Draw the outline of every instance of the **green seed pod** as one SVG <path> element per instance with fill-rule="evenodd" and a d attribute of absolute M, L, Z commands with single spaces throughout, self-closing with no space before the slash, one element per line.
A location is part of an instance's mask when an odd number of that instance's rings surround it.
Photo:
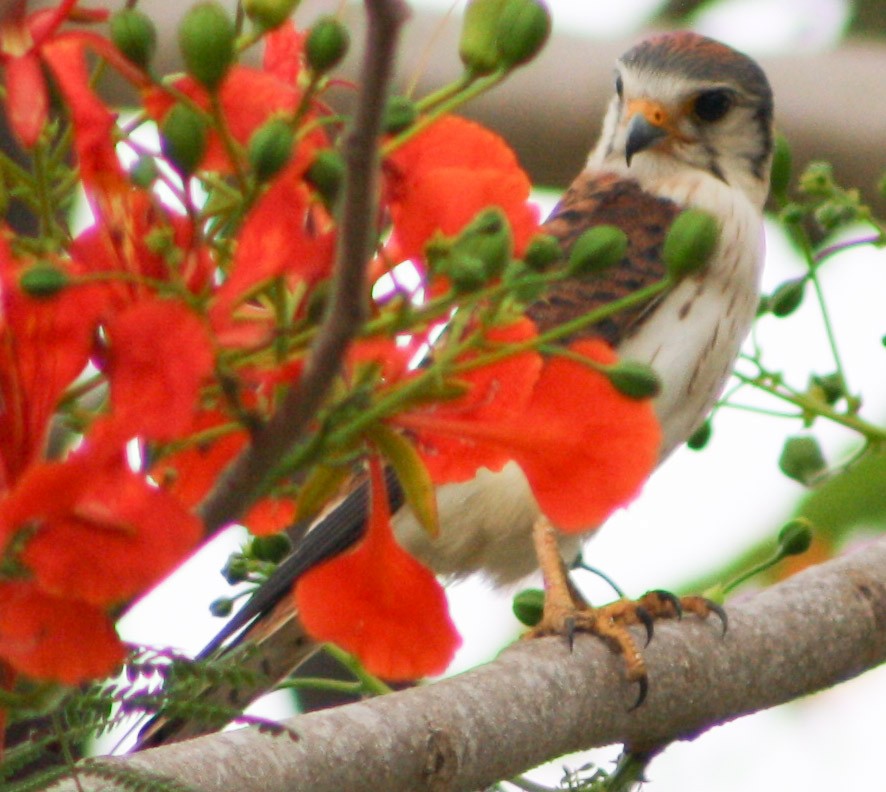
<path fill-rule="evenodd" d="M 19 281 L 20 288 L 27 294 L 36 298 L 47 298 L 53 296 L 69 285 L 70 279 L 66 272 L 50 263 L 40 262 L 26 269 L 21 275 Z"/>
<path fill-rule="evenodd" d="M 787 140 L 784 135 L 778 134 L 775 138 L 773 157 L 770 174 L 770 189 L 773 196 L 782 200 L 786 197 L 790 183 L 792 168 L 792 154 Z"/>
<path fill-rule="evenodd" d="M 481 211 L 462 231 L 452 245 L 451 254 L 456 259 L 464 257 L 478 259 L 483 263 L 486 274 L 484 281 L 501 274 L 510 260 L 512 249 L 512 237 L 510 227 L 506 217 L 501 209 L 493 207 Z"/>
<path fill-rule="evenodd" d="M 707 445 L 712 435 L 712 424 L 710 420 L 707 420 L 698 427 L 687 440 L 687 447 L 693 450 L 701 450 Z"/>
<path fill-rule="evenodd" d="M 811 378 L 811 387 L 816 389 L 822 398 L 827 404 L 832 405 L 836 403 L 840 398 L 847 395 L 845 383 L 839 372 L 834 372 L 828 375 L 813 375 Z"/>
<path fill-rule="evenodd" d="M 813 539 L 812 523 L 804 517 L 797 517 L 788 522 L 779 530 L 778 541 L 781 556 L 799 555 L 806 552 L 809 548 Z"/>
<path fill-rule="evenodd" d="M 769 309 L 774 316 L 781 318 L 787 317 L 795 311 L 802 303 L 804 296 L 806 280 L 803 276 L 780 284 L 769 298 Z"/>
<path fill-rule="evenodd" d="M 328 208 L 334 207 L 344 181 L 346 166 L 340 153 L 331 149 L 326 149 L 318 152 L 315 157 L 306 174 L 306 180 L 318 193 Z"/>
<path fill-rule="evenodd" d="M 341 61 L 347 52 L 350 42 L 349 33 L 342 23 L 334 16 L 323 16 L 318 19 L 310 29 L 305 45 L 305 54 L 308 65 L 315 74 L 323 74 L 329 71 Z"/>
<path fill-rule="evenodd" d="M 459 55 L 467 71 L 473 76 L 482 76 L 495 71 L 501 64 L 501 57 L 496 41 L 499 17 L 508 0 L 470 0 L 464 12 L 462 30 L 459 45 Z"/>
<path fill-rule="evenodd" d="M 588 275 L 604 271 L 618 264 L 626 254 L 627 248 L 627 237 L 621 229 L 610 225 L 601 225 L 590 229 L 582 234 L 575 243 L 569 254 L 568 263 L 568 269 L 571 275 L 578 276 Z"/>
<path fill-rule="evenodd" d="M 405 130 L 415 122 L 418 116 L 418 111 L 414 103 L 408 98 L 401 96 L 392 96 L 386 106 L 382 126 L 384 132 L 390 134 L 396 134 Z"/>
<path fill-rule="evenodd" d="M 675 219 L 665 239 L 662 252 L 663 258 L 671 278 L 678 280 L 702 269 L 708 262 L 719 240 L 720 228 L 714 217 L 708 213 L 697 209 L 686 209 Z"/>
<path fill-rule="evenodd" d="M 509 69 L 527 62 L 536 56 L 548 39 L 551 29 L 551 20 L 548 8 L 539 0 L 507 0 L 498 19 L 496 27 L 496 42 L 501 64 Z"/>
<path fill-rule="evenodd" d="M 249 546 L 249 552 L 252 557 L 260 561 L 272 563 L 278 563 L 289 554 L 293 545 L 285 533 L 279 533 L 265 536 L 257 536 L 252 539 Z"/>
<path fill-rule="evenodd" d="M 826 470 L 827 465 L 818 442 L 814 437 L 808 435 L 791 437 L 786 440 L 778 462 L 780 470 L 787 476 L 805 485 L 810 485 Z"/>
<path fill-rule="evenodd" d="M 530 240 L 523 258 L 527 267 L 538 272 L 543 272 L 556 262 L 562 260 L 563 254 L 559 241 L 553 236 L 546 234 L 538 234 Z"/>
<path fill-rule="evenodd" d="M 266 122 L 253 133 L 248 144 L 248 159 L 256 178 L 260 182 L 267 181 L 277 174 L 290 160 L 294 141 L 294 134 L 292 128 L 285 120 L 277 118 Z"/>
<path fill-rule="evenodd" d="M 527 589 L 516 594 L 512 603 L 512 609 L 514 614 L 519 621 L 526 626 L 533 627 L 541 621 L 543 613 L 544 601 L 544 592 L 539 589 Z"/>
<path fill-rule="evenodd" d="M 232 21 L 221 5 L 210 0 L 193 6 L 186 12 L 178 31 L 179 46 L 184 60 L 187 72 L 209 91 L 213 91 L 218 87 L 235 59 L 235 40 L 236 32 Z"/>
<path fill-rule="evenodd" d="M 157 37 L 156 29 L 152 20 L 139 10 L 126 8 L 112 15 L 109 22 L 111 39 L 116 48 L 131 62 L 140 68 L 145 69 L 149 66 L 156 49 Z"/>
<path fill-rule="evenodd" d="M 205 120 L 199 112 L 184 104 L 178 103 L 172 107 L 163 120 L 160 127 L 161 137 L 161 147 L 164 154 L 183 177 L 188 177 L 194 173 L 205 154 L 207 133 Z"/>
<path fill-rule="evenodd" d="M 653 398 L 661 392 L 661 381 L 658 375 L 650 366 L 636 361 L 624 360 L 607 369 L 605 373 L 612 384 L 618 391 L 629 398 L 639 400 Z"/>
<path fill-rule="evenodd" d="M 243 0 L 243 9 L 245 13 L 256 25 L 265 30 L 274 30 L 289 19 L 300 0 Z"/>

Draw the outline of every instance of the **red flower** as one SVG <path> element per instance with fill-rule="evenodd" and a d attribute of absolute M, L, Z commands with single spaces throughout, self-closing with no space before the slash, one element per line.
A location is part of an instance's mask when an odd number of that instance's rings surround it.
<path fill-rule="evenodd" d="M 509 459 L 519 463 L 544 514 L 563 531 L 578 531 L 601 524 L 614 510 L 634 497 L 656 464 L 661 433 L 650 403 L 633 400 L 619 393 L 602 373 L 572 360 L 556 356 L 543 363 L 538 353 L 526 352 L 468 372 L 463 379 L 470 389 L 465 397 L 396 416 L 393 422 L 414 432 L 420 451 L 436 483 L 466 480 L 481 466 L 498 471 Z M 574 344 L 571 350 L 601 364 L 615 362 L 614 352 L 602 341 L 584 341 Z M 524 335 L 526 322 L 515 326 L 510 332 Z"/>
<path fill-rule="evenodd" d="M 36 679 L 49 679 L 75 686 L 91 679 L 109 675 L 124 661 L 125 651 L 109 619 L 102 610 L 84 603 L 47 594 L 30 582 L 0 582 L 0 657 L 18 672 Z"/>
<path fill-rule="evenodd" d="M 25 16 L 26 0 L 14 0 L 13 6 L 4 16 L 0 25 L 0 60 L 5 70 L 6 106 L 9 123 L 19 140 L 28 148 L 33 147 L 47 120 L 49 104 L 47 89 L 41 66 L 42 47 L 55 37 L 57 30 L 72 12 L 78 0 L 63 0 L 56 8 L 40 10 Z M 87 12 L 79 11 L 81 17 L 87 16 L 93 21 L 104 19 L 108 13 L 105 9 Z"/>
<path fill-rule="evenodd" d="M 538 209 L 528 203 L 531 183 L 519 165 L 513 152 L 499 136 L 477 124 L 455 116 L 445 116 L 417 135 L 390 156 L 386 164 L 388 194 L 398 252 L 405 259 L 421 258 L 426 243 L 438 232 L 448 236 L 456 235 L 482 210 L 491 206 L 500 207 L 510 221 L 517 255 L 521 254 L 526 244 L 538 229 Z"/>
<path fill-rule="evenodd" d="M 97 323 L 99 303 L 95 291 L 85 288 L 66 289 L 51 299 L 37 299 L 21 293 L 17 278 L 26 265 L 13 259 L 5 238 L 0 235 L 0 493 L 10 488 L 29 465 L 33 464 L 41 455 L 50 421 L 62 394 L 86 366 L 92 346 L 94 329 Z"/>
<path fill-rule="evenodd" d="M 107 371 L 111 387 L 112 416 L 117 426 L 125 430 L 128 435 L 157 440 L 171 440 L 188 433 L 192 427 L 201 384 L 212 372 L 214 361 L 213 349 L 207 329 L 197 316 L 180 302 L 148 297 L 111 318 L 106 326 L 110 344 Z"/>
<path fill-rule="evenodd" d="M 390 513 L 380 462 L 374 457 L 370 462 L 372 500 L 366 535 L 354 550 L 342 554 L 310 570 L 295 584 L 295 602 L 306 629 L 318 640 L 330 641 L 357 655 L 370 672 L 386 679 L 406 680 L 443 672 L 461 642 L 449 616 L 445 594 L 433 574 L 402 549 L 394 538 L 390 522 Z"/>
<path fill-rule="evenodd" d="M 9 548 L 10 541 L 24 536 L 24 547 L 18 559 L 34 574 L 34 581 L 44 593 L 103 607 L 118 604 L 139 595 L 167 575 L 193 548 L 202 534 L 202 524 L 171 495 L 153 486 L 129 469 L 122 452 L 89 443 L 64 462 L 45 462 L 31 466 L 12 491 L 0 503 L 0 541 Z"/>
<path fill-rule="evenodd" d="M 99 287 L 107 300 L 107 307 L 111 312 L 125 309 L 135 301 L 153 293 L 149 281 L 177 284 L 193 294 L 199 294 L 211 285 L 214 263 L 206 246 L 201 244 L 190 218 L 175 215 L 144 192 L 130 191 L 120 197 L 112 216 L 106 219 L 100 215 L 94 224 L 81 233 L 70 246 L 74 271 L 78 274 L 117 273 L 130 276 L 101 283 Z"/>

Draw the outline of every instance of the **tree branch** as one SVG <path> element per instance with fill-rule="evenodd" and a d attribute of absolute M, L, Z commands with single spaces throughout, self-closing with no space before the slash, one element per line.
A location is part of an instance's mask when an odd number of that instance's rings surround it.
<path fill-rule="evenodd" d="M 100 761 L 171 776 L 207 792 L 229 790 L 272 792 L 295 789 L 328 790 L 474 790 L 569 752 L 621 742 L 647 752 L 677 739 L 691 739 L 711 726 L 809 694 L 860 674 L 886 660 L 886 536 L 852 554 L 815 567 L 729 607 L 730 631 L 722 638 L 716 621 L 700 622 L 688 616 L 682 623 L 657 623 L 655 639 L 644 652 L 650 675 L 650 694 L 641 708 L 629 710 L 637 691 L 623 681 L 623 663 L 597 639 L 579 636 L 572 654 L 558 637 L 519 643 L 490 664 L 451 679 L 356 704 L 297 717 L 287 723 L 300 739 L 246 729 L 203 737 L 119 759 Z M 114 788 L 86 779 L 82 783 L 85 790 Z"/>
<path fill-rule="evenodd" d="M 379 157 L 378 141 L 401 28 L 408 15 L 408 8 L 402 0 L 366 0 L 367 28 L 362 83 L 352 127 L 343 147 L 347 166 L 331 298 L 319 333 L 301 378 L 290 387 L 277 412 L 253 437 L 250 446 L 226 469 L 197 510 L 209 534 L 243 514 L 260 494 L 269 474 L 302 435 L 321 404 L 340 368 L 346 349 L 361 327 L 366 314 L 368 290 L 366 268 L 376 241 Z"/>

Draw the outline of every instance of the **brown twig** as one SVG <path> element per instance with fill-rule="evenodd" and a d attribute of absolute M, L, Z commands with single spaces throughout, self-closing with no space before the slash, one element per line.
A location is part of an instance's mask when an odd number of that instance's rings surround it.
<path fill-rule="evenodd" d="M 301 438 L 339 371 L 346 349 L 359 330 L 366 316 L 368 287 L 365 269 L 375 242 L 379 162 L 378 141 L 400 30 L 408 15 L 408 8 L 402 0 L 368 0 L 365 4 L 368 22 L 363 67 L 363 78 L 352 127 L 345 141 L 344 150 L 347 166 L 339 228 L 339 240 L 334 270 L 333 292 L 321 328 L 302 375 L 291 387 L 273 417 L 253 435 L 251 444 L 223 473 L 197 510 L 209 534 L 236 519 L 259 497 L 269 475 L 282 458 Z"/>
<path fill-rule="evenodd" d="M 860 674 L 886 660 L 886 536 L 845 557 L 814 567 L 729 608 L 729 631 L 722 637 L 719 625 L 687 617 L 681 623 L 658 623 L 654 640 L 644 652 L 650 679 L 649 696 L 641 708 L 630 708 L 637 691 L 625 682 L 623 664 L 600 640 L 578 635 L 573 653 L 559 637 L 519 643 L 490 664 L 442 682 L 292 719 L 285 724 L 300 737 L 269 736 L 251 728 L 207 736 L 107 762 L 170 776 L 208 792 L 236 789 L 246 792 L 281 792 L 294 789 L 327 790 L 475 790 L 572 751 L 623 742 L 637 750 L 652 753 L 672 740 L 690 739 L 714 725 L 804 696 Z"/>

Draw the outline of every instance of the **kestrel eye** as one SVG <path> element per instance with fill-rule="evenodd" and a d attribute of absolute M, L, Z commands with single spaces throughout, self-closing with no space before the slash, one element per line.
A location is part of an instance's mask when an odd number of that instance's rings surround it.
<path fill-rule="evenodd" d="M 733 94 L 729 91 L 724 89 L 715 89 L 703 92 L 697 96 L 693 104 L 693 113 L 700 120 L 707 123 L 712 123 L 721 120 L 733 106 L 734 100 Z"/>
<path fill-rule="evenodd" d="M 623 81 L 621 75 L 617 75 L 615 82 L 615 89 L 617 94 L 620 99 L 623 95 Z"/>

